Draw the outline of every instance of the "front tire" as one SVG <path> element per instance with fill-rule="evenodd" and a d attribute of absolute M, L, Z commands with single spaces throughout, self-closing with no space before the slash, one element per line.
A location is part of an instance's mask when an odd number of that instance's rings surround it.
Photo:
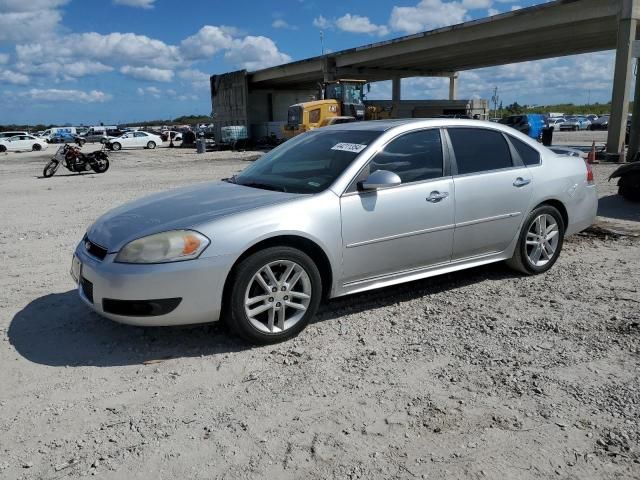
<path fill-rule="evenodd" d="M 32 151 L 39 151 L 43 148 L 42 147 L 40 144 L 36 143 L 32 145 Z"/>
<path fill-rule="evenodd" d="M 302 251 L 289 247 L 271 247 L 255 253 L 243 260 L 234 270 L 229 298 L 225 317 L 233 332 L 250 342 L 256 344 L 270 344 L 283 341 L 295 336 L 303 330 L 317 311 L 322 295 L 322 282 L 318 268 L 311 258 Z"/>
<path fill-rule="evenodd" d="M 3 153 L 7 151 L 7 150 L 6 146 L 2 145 L 0 145 L 0 153 Z"/>
<path fill-rule="evenodd" d="M 122 146 L 119 142 L 114 142 L 112 145 L 112 149 L 115 151 L 117 151 L 121 150 Z"/>
<path fill-rule="evenodd" d="M 530 213 L 524 223 L 512 258 L 506 261 L 507 265 L 516 270 L 529 275 L 540 274 L 550 269 L 558 259 L 563 244 L 565 228 L 561 214 L 557 209 L 549 205 L 542 205 Z"/>
<path fill-rule="evenodd" d="M 45 167 L 43 171 L 43 176 L 46 178 L 52 177 L 55 173 L 59 167 L 59 162 L 55 160 L 51 160 Z"/>
<path fill-rule="evenodd" d="M 156 147 L 156 143 L 152 141 L 149 141 L 147 145 L 147 148 L 150 149 L 155 149 Z"/>

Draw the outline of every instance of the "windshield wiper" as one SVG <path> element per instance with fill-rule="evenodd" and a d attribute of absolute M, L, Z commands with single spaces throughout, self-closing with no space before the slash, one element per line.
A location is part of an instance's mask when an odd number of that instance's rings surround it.
<path fill-rule="evenodd" d="M 248 186 L 246 187 L 256 188 L 275 191 L 286 192 L 286 190 L 284 187 L 258 182 L 248 182 L 246 183 L 239 183 L 239 185 Z"/>
<path fill-rule="evenodd" d="M 235 174 L 230 177 L 226 178 L 223 178 L 222 181 L 229 183 L 237 184 L 237 179 L 236 181 L 237 175 L 236 176 Z"/>

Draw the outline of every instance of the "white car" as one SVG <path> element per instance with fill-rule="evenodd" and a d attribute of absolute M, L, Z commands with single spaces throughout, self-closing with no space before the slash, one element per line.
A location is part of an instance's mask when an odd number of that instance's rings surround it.
<path fill-rule="evenodd" d="M 12 137 L 19 135 L 27 135 L 29 134 L 25 131 L 8 131 L 4 132 L 0 132 L 0 140 L 5 140 Z"/>
<path fill-rule="evenodd" d="M 113 150 L 120 150 L 123 148 L 144 148 L 153 149 L 155 148 L 163 143 L 161 137 L 147 132 L 139 131 L 129 132 L 119 137 L 108 140 L 107 145 Z"/>
<path fill-rule="evenodd" d="M 13 136 L 14 137 L 0 139 L 0 152 L 13 151 L 38 151 L 46 149 L 48 146 L 48 142 L 31 135 L 24 134 Z"/>

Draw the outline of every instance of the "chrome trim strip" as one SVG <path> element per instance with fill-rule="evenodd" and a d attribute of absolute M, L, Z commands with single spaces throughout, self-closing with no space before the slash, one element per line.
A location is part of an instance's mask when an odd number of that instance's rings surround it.
<path fill-rule="evenodd" d="M 417 267 L 387 274 L 383 274 L 343 283 L 343 287 L 347 287 L 360 284 L 367 283 L 378 280 L 392 279 L 395 277 L 403 277 L 409 274 L 426 272 L 446 266 L 454 267 L 459 264 L 463 264 L 472 261 L 480 261 L 486 258 L 492 257 L 501 252 L 494 252 L 496 251 L 459 259 L 452 261 L 442 262 L 425 266 Z"/>
<path fill-rule="evenodd" d="M 436 227 L 415 231 L 384 237 L 375 238 L 375 239 L 358 242 L 353 243 L 346 245 L 346 248 L 352 248 L 383 242 L 397 239 L 407 237 L 415 236 L 423 234 L 446 230 L 451 229 L 456 226 L 452 224 L 448 225 Z"/>
<path fill-rule="evenodd" d="M 482 223 L 493 221 L 514 217 L 521 216 L 521 212 L 513 212 L 510 213 L 489 217 L 463 222 L 457 223 L 456 228 L 460 227 L 464 227 L 477 224 Z"/>

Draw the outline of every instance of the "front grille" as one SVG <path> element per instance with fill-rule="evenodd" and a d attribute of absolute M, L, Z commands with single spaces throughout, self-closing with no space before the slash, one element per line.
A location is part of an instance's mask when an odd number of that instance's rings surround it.
<path fill-rule="evenodd" d="M 93 286 L 92 282 L 89 281 L 83 277 L 80 279 L 80 283 L 83 295 L 92 303 L 94 303 L 93 292 Z"/>
<path fill-rule="evenodd" d="M 85 248 L 89 254 L 101 260 L 105 258 L 108 252 L 107 249 L 90 241 L 86 236 L 84 240 Z"/>
<path fill-rule="evenodd" d="M 102 303 L 104 312 L 123 316 L 146 317 L 165 315 L 175 310 L 183 298 L 177 298 L 171 298 L 147 300 L 121 300 L 104 298 Z"/>

